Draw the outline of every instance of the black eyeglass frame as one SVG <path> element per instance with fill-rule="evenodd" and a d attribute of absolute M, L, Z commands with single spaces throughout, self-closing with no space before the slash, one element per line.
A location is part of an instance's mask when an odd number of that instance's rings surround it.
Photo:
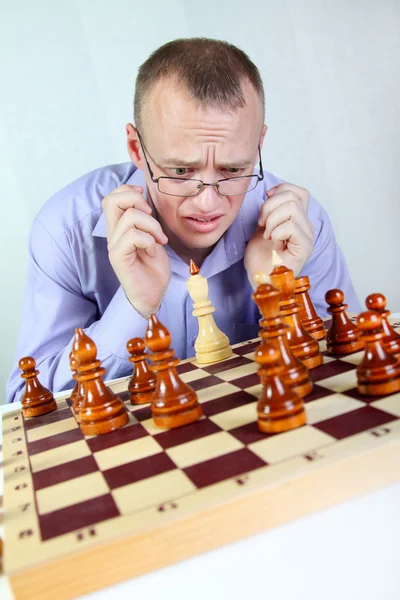
<path fill-rule="evenodd" d="M 222 194 L 219 190 L 219 184 L 226 181 L 233 181 L 241 179 L 249 179 L 257 176 L 257 182 L 253 189 L 257 186 L 259 182 L 263 180 L 264 178 L 260 145 L 258 145 L 259 157 L 259 169 L 260 173 L 251 175 L 228 178 L 221 179 L 214 183 L 206 183 L 197 179 L 174 177 L 162 176 L 155 178 L 147 157 L 142 139 L 138 130 L 136 129 L 137 134 L 151 179 L 157 186 L 160 193 L 176 197 L 195 197 L 207 186 L 215 187 L 217 192 L 221 196 L 230 196 L 243 195 L 243 191 L 237 194 Z M 168 179 L 180 181 L 194 181 L 199 183 L 197 194 L 192 194 L 188 196 L 168 193 L 160 190 L 159 181 L 162 179 Z"/>

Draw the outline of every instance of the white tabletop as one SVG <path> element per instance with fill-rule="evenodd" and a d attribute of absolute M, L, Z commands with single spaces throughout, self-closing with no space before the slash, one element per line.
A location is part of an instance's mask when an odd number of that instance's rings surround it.
<path fill-rule="evenodd" d="M 237 600 L 249 597 L 278 600 L 400 600 L 400 482 L 390 486 L 262 533 L 138 578 L 80 597 L 89 600 L 157 599 L 162 600 Z M 13 596 L 5 576 L 0 576 L 0 600 L 12 600 Z M 0 414 L 18 408 L 19 404 L 0 406 Z M 3 476 L 0 472 L 0 497 L 3 492 Z"/>

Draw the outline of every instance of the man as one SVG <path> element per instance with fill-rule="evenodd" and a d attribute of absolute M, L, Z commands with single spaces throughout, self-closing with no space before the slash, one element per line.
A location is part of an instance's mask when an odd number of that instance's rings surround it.
<path fill-rule="evenodd" d="M 302 187 L 282 182 L 262 169 L 261 149 L 267 129 L 264 123 L 264 91 L 258 70 L 242 51 L 227 43 L 202 38 L 172 41 L 155 51 L 139 70 L 135 96 L 135 126 L 128 124 L 126 130 L 130 163 L 99 169 L 77 180 L 48 201 L 35 219 L 30 236 L 30 262 L 17 356 L 32 355 L 36 359 L 42 383 L 55 391 L 73 386 L 68 360 L 75 327 L 82 327 L 95 342 L 108 379 L 127 375 L 131 370 L 125 343 L 132 337 L 144 335 L 149 314 L 156 312 L 171 333 L 175 351 L 179 357 L 193 356 L 198 327 L 186 286 L 191 258 L 208 280 L 211 301 L 216 308 L 215 321 L 234 343 L 257 335 L 259 315 L 251 296 L 253 277 L 256 271 L 270 272 L 272 248 L 276 249 L 286 266 L 311 277 L 313 301 L 320 315 L 325 315 L 324 292 L 333 287 L 341 288 L 352 311 L 360 308 L 342 255 L 338 247 L 326 212 Z M 18 400 L 23 385 L 17 365 L 8 382 L 8 401 Z"/>

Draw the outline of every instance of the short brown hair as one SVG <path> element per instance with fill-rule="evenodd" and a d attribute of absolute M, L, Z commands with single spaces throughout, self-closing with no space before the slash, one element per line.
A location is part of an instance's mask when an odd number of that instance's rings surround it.
<path fill-rule="evenodd" d="M 242 86 L 243 81 L 248 80 L 253 86 L 262 101 L 263 111 L 265 106 L 263 83 L 258 69 L 244 52 L 228 42 L 205 38 L 187 38 L 172 41 L 165 44 L 153 52 L 147 60 L 141 65 L 137 76 L 134 102 L 134 117 L 137 128 L 141 128 L 141 111 L 149 92 L 154 84 L 163 77 L 176 76 L 178 80 L 199 103 L 203 105 L 235 110 L 245 105 L 245 101 Z"/>

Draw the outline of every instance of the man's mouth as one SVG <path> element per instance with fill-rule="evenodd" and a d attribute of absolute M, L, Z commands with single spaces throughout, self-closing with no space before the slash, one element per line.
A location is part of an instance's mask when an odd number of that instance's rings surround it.
<path fill-rule="evenodd" d="M 219 214 L 219 215 L 202 216 L 196 215 L 187 216 L 186 221 L 195 231 L 200 232 L 206 233 L 210 232 L 214 230 L 218 227 L 223 215 Z"/>

